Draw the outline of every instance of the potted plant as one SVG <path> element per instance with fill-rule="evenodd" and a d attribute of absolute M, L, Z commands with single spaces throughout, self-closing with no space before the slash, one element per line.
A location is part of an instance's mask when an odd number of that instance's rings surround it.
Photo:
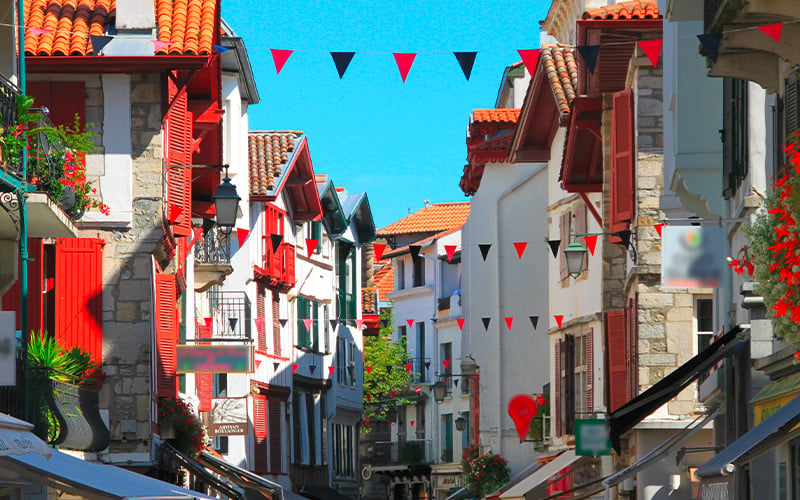
<path fill-rule="evenodd" d="M 475 493 L 477 497 L 482 497 L 498 489 L 508 482 L 510 478 L 510 469 L 507 461 L 500 455 L 491 453 L 481 454 L 477 446 L 471 445 L 463 449 L 462 460 L 462 467 L 465 484 L 469 490 Z"/>
<path fill-rule="evenodd" d="M 207 447 L 210 441 L 204 426 L 198 417 L 193 412 L 191 404 L 179 398 L 160 398 L 158 404 L 159 430 L 161 437 L 167 441 L 179 451 L 191 457 L 196 457 Z"/>

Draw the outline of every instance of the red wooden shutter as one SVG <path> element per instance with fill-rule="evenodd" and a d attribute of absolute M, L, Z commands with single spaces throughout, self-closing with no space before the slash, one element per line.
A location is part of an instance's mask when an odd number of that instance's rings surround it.
<path fill-rule="evenodd" d="M 181 210 L 172 226 L 173 232 L 176 236 L 188 236 L 192 234 L 191 212 L 192 208 L 192 176 L 190 167 L 179 167 L 174 166 L 166 168 L 167 193 L 167 205 L 164 212 L 169 216 L 172 205 Z"/>
<path fill-rule="evenodd" d="M 280 474 L 282 471 L 282 437 L 281 414 L 281 401 L 277 399 L 271 399 L 268 401 L 269 411 L 269 449 L 270 473 Z"/>
<path fill-rule="evenodd" d="M 633 108 L 634 108 L 633 94 L 631 88 L 613 94 L 613 105 L 611 121 L 612 136 L 610 198 L 610 222 L 609 227 L 611 231 L 618 231 L 627 229 L 634 214 L 634 201 L 635 197 L 634 170 L 635 160 L 634 137 L 635 137 Z"/>
<path fill-rule="evenodd" d="M 272 292 L 272 310 L 273 332 L 273 355 L 280 356 L 282 351 L 281 346 L 281 325 L 279 320 L 280 308 L 280 295 L 276 292 Z"/>
<path fill-rule="evenodd" d="M 213 385 L 213 373 L 197 373 L 196 376 L 197 385 L 196 390 L 199 401 L 198 410 L 206 412 L 212 411 Z M 213 336 L 212 329 L 204 326 L 198 329 L 198 338 L 210 338 Z"/>
<path fill-rule="evenodd" d="M 256 347 L 258 351 L 266 352 L 267 348 L 266 335 L 265 314 L 265 287 L 261 284 L 257 284 L 256 307 L 256 317 L 261 319 L 262 321 L 258 323 L 257 336 L 257 342 Z"/>
<path fill-rule="evenodd" d="M 559 218 L 559 230 L 561 243 L 560 244 L 560 258 L 559 262 L 560 270 L 560 276 L 561 280 L 567 279 L 569 277 L 568 268 L 566 260 L 566 255 L 563 250 L 569 245 L 570 241 L 571 217 L 571 211 L 564 211 Z"/>
<path fill-rule="evenodd" d="M 81 81 L 51 81 L 47 82 L 26 82 L 26 93 L 34 98 L 34 107 L 47 107 L 49 111 L 49 118 L 55 125 L 74 126 L 76 113 L 80 118 L 80 129 L 83 130 L 85 125 L 85 108 L 86 94 L 85 83 Z"/>
<path fill-rule="evenodd" d="M 159 397 L 172 398 L 177 397 L 176 346 L 178 338 L 178 326 L 176 305 L 177 295 L 175 274 L 155 274 L 155 292 L 157 355 L 157 393 Z"/>
<path fill-rule="evenodd" d="M 254 436 L 254 466 L 255 472 L 262 473 L 268 473 L 267 459 L 268 457 L 267 426 L 267 398 L 263 395 L 253 395 Z"/>
<path fill-rule="evenodd" d="M 608 402 L 608 411 L 612 412 L 628 401 L 628 372 L 626 324 L 626 318 L 625 309 L 606 312 L 606 349 L 608 360 L 607 380 Z"/>
<path fill-rule="evenodd" d="M 626 312 L 626 330 L 627 364 L 627 390 L 628 398 L 631 399 L 638 395 L 638 367 L 637 346 L 638 342 L 637 325 L 637 314 L 638 292 L 635 293 L 633 298 L 629 299 L 629 303 Z"/>
<path fill-rule="evenodd" d="M 586 411 L 591 413 L 594 409 L 594 405 L 593 392 L 594 388 L 593 351 L 593 328 L 587 328 L 584 339 L 585 357 L 586 383 Z"/>
<path fill-rule="evenodd" d="M 85 238 L 57 238 L 55 247 L 55 338 L 64 349 L 70 349 L 76 346 L 89 353 L 93 361 L 102 362 L 102 290 L 103 286 L 102 265 L 102 248 L 104 243 L 103 239 Z"/>
<path fill-rule="evenodd" d="M 551 407 L 553 409 L 551 417 L 555 419 L 555 435 L 558 436 L 562 435 L 562 413 L 561 402 L 562 398 L 561 391 L 561 379 L 562 375 L 561 358 L 561 340 L 556 340 L 555 344 L 554 363 L 555 361 L 554 401 Z"/>
<path fill-rule="evenodd" d="M 581 201 L 574 209 L 574 234 L 584 234 L 588 233 L 587 216 L 587 205 Z M 587 252 L 583 262 L 583 271 L 588 271 L 590 256 Z M 585 240 L 583 236 L 578 236 L 577 240 L 583 247 L 588 249 Z"/>
<path fill-rule="evenodd" d="M 168 82 L 168 93 L 170 105 L 165 118 L 166 142 L 166 152 L 165 156 L 167 165 L 192 165 L 193 142 L 192 114 L 188 109 L 188 96 L 185 87 L 179 89 L 171 78 L 167 78 Z"/>

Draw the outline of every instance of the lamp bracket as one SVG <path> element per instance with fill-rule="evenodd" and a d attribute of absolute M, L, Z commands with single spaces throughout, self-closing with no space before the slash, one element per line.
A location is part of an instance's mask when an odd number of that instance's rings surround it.
<path fill-rule="evenodd" d="M 20 219 L 22 207 L 20 206 L 19 195 L 15 192 L 4 192 L 0 194 L 0 206 L 8 215 L 17 230 L 19 234 L 20 226 Z"/>

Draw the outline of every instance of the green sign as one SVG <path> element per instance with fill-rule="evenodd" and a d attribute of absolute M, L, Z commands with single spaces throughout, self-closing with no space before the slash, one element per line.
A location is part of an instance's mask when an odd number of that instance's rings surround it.
<path fill-rule="evenodd" d="M 253 373 L 253 360 L 254 354 L 252 345 L 177 345 L 177 373 Z"/>
<path fill-rule="evenodd" d="M 574 421 L 575 427 L 575 434 L 576 446 L 575 451 L 576 455 L 591 456 L 610 455 L 611 449 L 611 445 L 607 423 L 605 419 L 577 419 Z"/>

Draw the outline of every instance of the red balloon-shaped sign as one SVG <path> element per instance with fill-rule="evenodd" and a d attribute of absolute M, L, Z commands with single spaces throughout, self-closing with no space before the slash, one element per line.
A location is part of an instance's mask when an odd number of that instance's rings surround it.
<path fill-rule="evenodd" d="M 508 404 L 508 412 L 514 422 L 521 442 L 524 441 L 529 429 L 531 422 L 537 413 L 537 402 L 535 398 L 528 394 L 517 394 L 512 397 Z"/>

